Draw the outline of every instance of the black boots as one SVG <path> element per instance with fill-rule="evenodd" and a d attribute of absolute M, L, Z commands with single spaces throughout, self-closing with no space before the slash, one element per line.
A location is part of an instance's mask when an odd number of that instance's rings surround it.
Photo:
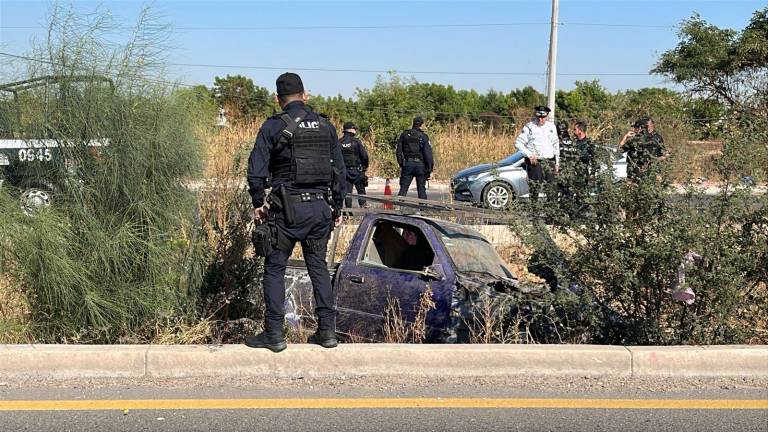
<path fill-rule="evenodd" d="M 318 329 L 313 335 L 309 337 L 308 342 L 310 343 L 319 345 L 325 348 L 334 348 L 338 345 L 337 338 L 335 330 L 320 330 Z"/>
<path fill-rule="evenodd" d="M 255 336 L 245 336 L 245 345 L 252 348 L 266 348 L 276 353 L 286 349 L 287 345 L 284 333 L 282 330 L 275 331 L 271 327 Z M 338 346 L 337 336 L 333 326 L 331 329 L 323 330 L 318 329 L 308 340 L 309 343 L 319 345 L 325 348 L 334 348 Z"/>
<path fill-rule="evenodd" d="M 276 353 L 285 350 L 287 347 L 286 341 L 284 336 L 281 332 L 277 334 L 264 332 L 262 332 L 255 336 L 245 336 L 245 343 L 248 347 L 255 348 L 266 348 Z"/>

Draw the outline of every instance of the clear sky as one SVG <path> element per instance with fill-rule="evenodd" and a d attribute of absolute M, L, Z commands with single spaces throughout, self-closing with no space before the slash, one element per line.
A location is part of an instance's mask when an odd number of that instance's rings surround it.
<path fill-rule="evenodd" d="M 424 73 L 412 74 L 419 82 L 435 82 L 483 92 L 491 88 L 503 91 L 530 85 L 544 92 L 551 9 L 550 0 L 506 1 L 311 1 L 198 1 L 71 1 L 77 13 L 91 13 L 100 5 L 126 26 L 133 25 L 140 10 L 148 5 L 174 29 L 171 40 L 174 47 L 166 53 L 169 62 L 188 66 L 170 66 L 168 77 L 192 84 L 211 85 L 215 75 L 242 74 L 273 91 L 276 75 L 291 68 L 350 69 L 358 71 L 300 71 L 308 90 L 313 94 L 353 96 L 356 88 L 371 88 L 380 70 L 443 72 L 464 72 L 468 74 Z M 743 29 L 754 11 L 766 6 L 766 1 L 740 0 L 714 1 L 653 0 L 639 1 L 608 0 L 600 1 L 560 0 L 557 88 L 571 89 L 575 81 L 597 79 L 610 90 L 668 85 L 659 77 L 647 75 L 661 53 L 677 45 L 676 25 L 697 11 L 705 20 L 721 27 Z M 27 53 L 33 37 L 43 38 L 50 1 L 0 1 L 0 52 Z M 278 70 L 261 70 L 242 66 L 282 68 Z M 471 74 L 480 72 L 503 72 L 509 75 Z M 348 27 L 331 29 L 317 27 Z"/>

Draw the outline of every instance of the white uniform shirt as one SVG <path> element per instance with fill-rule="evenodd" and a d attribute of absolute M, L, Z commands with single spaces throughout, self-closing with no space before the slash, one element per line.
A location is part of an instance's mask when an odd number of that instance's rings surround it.
<path fill-rule="evenodd" d="M 555 162 L 559 165 L 560 161 L 560 145 L 556 128 L 553 122 L 549 121 L 545 122 L 545 124 L 540 126 L 537 122 L 531 121 L 524 126 L 520 134 L 515 141 L 515 147 L 529 157 L 534 154 L 541 159 L 550 159 L 555 158 Z"/>

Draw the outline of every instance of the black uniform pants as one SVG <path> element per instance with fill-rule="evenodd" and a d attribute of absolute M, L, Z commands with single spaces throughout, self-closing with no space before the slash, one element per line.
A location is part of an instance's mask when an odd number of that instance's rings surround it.
<path fill-rule="evenodd" d="M 282 214 L 274 214 L 275 222 L 283 241 L 281 242 L 285 247 L 278 246 L 265 260 L 263 284 L 265 307 L 265 330 L 272 334 L 282 334 L 285 315 L 285 276 L 287 261 L 291 254 L 296 242 L 301 242 L 303 254 L 313 289 L 315 312 L 318 319 L 318 328 L 322 330 L 335 329 L 335 321 L 336 315 L 334 294 L 326 259 L 327 245 L 333 221 L 330 208 L 324 200 L 317 200 L 294 204 L 296 222 L 291 226 L 287 226 Z"/>
<path fill-rule="evenodd" d="M 353 193 L 353 187 L 357 190 L 357 194 L 361 195 L 365 195 L 366 191 L 363 179 L 363 174 L 358 170 L 354 169 L 350 169 L 347 171 L 346 184 L 346 193 Z M 352 197 L 345 197 L 345 208 L 352 208 Z M 359 206 L 362 207 L 366 204 L 366 199 L 358 199 Z"/>
<path fill-rule="evenodd" d="M 527 157 L 525 163 L 526 171 L 528 176 L 529 192 L 529 197 L 532 202 L 537 202 L 539 198 L 539 193 L 543 190 L 546 195 L 547 200 L 556 198 L 555 165 L 555 159 L 539 159 L 534 166 Z"/>
<path fill-rule="evenodd" d="M 411 183 L 414 178 L 416 179 L 418 198 L 427 200 L 426 185 L 426 181 L 427 177 L 426 168 L 422 161 L 407 161 L 401 169 L 399 196 L 406 196 Z"/>

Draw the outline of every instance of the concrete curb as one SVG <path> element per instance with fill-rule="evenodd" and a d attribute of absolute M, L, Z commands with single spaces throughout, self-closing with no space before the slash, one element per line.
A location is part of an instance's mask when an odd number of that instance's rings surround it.
<path fill-rule="evenodd" d="M 137 345 L 0 345 L 0 378 L 8 377 L 55 378 L 59 379 L 82 378 L 132 378 L 146 376 L 146 356 L 147 346 Z"/>
<path fill-rule="evenodd" d="M 0 345 L 0 378 L 34 378 L 57 379 L 88 378 L 140 378 L 231 377 L 280 377 L 401 376 L 484 377 L 517 375 L 560 376 L 612 376 L 635 377 L 653 376 L 686 377 L 768 377 L 768 346 L 731 346 L 633 347 L 586 345 L 416 345 L 387 344 L 343 344 L 336 349 L 330 350 L 311 345 L 290 345 L 286 351 L 277 354 L 240 345 L 209 346 L 197 345 L 150 346 L 124 345 L 101 346 L 51 345 Z"/>
<path fill-rule="evenodd" d="M 628 347 L 632 355 L 633 376 L 699 376 L 764 377 L 768 376 L 768 346 L 686 346 L 664 347 Z"/>
<path fill-rule="evenodd" d="M 332 350 L 310 345 L 291 345 L 289 349 L 279 354 L 232 345 L 219 347 L 151 347 L 148 352 L 147 375 L 153 377 L 183 377 L 191 375 L 268 376 L 286 377 L 373 376 L 409 375 L 416 376 L 492 376 L 521 374 L 568 375 L 598 375 L 629 376 L 631 355 L 622 347 L 535 345 L 508 347 L 497 345 L 469 345 L 460 347 L 452 346 L 426 345 L 344 344 Z"/>

